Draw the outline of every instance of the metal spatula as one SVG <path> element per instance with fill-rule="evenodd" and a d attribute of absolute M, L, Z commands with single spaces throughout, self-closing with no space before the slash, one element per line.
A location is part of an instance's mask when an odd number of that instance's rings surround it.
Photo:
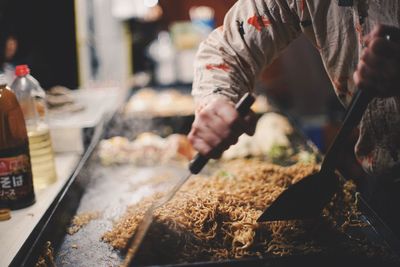
<path fill-rule="evenodd" d="M 133 236 L 131 236 L 127 243 L 127 254 L 125 258 L 124 262 L 122 266 L 130 266 L 153 220 L 153 214 L 156 209 L 162 206 L 172 199 L 175 194 L 190 177 L 193 174 L 198 174 L 203 168 L 207 163 L 209 159 L 205 157 L 198 153 L 189 164 L 189 173 L 181 178 L 168 193 L 151 205 L 144 215 L 144 216 L 140 224 L 138 225 L 137 230 Z M 251 107 L 255 100 L 254 96 L 250 93 L 246 93 L 240 100 L 235 107 L 239 115 L 243 117 L 248 113 Z"/>
<path fill-rule="evenodd" d="M 343 147 L 347 136 L 351 133 L 352 129 L 358 125 L 372 97 L 368 93 L 363 90 L 358 90 L 353 98 L 341 128 L 337 134 L 335 139 L 325 156 L 319 172 L 304 178 L 298 182 L 292 185 L 279 196 L 263 213 L 258 219 L 257 222 L 268 221 L 300 219 L 305 219 L 314 217 L 319 215 L 324 207 L 331 199 L 338 188 L 338 179 L 334 172 L 336 166 L 339 149 Z"/>

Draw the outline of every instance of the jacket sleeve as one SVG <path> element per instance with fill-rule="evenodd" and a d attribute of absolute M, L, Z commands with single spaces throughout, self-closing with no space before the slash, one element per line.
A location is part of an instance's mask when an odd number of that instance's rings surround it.
<path fill-rule="evenodd" d="M 192 92 L 198 108 L 213 98 L 220 96 L 226 97 L 236 103 L 245 92 L 252 91 L 255 80 L 264 66 L 269 65 L 289 43 L 300 35 L 301 31 L 299 24 L 298 11 L 298 5 L 296 0 L 239 0 L 226 14 L 223 25 L 213 31 L 206 40 L 202 42 L 196 55 L 193 86 Z"/>

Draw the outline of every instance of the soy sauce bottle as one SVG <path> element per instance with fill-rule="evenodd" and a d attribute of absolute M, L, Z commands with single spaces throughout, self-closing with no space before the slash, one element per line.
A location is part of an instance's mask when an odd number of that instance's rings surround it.
<path fill-rule="evenodd" d="M 5 76 L 0 73 L 0 207 L 6 207 L 12 209 L 18 209 L 26 207 L 33 204 L 35 200 L 33 185 L 31 163 L 29 151 L 29 142 L 23 114 L 20 106 L 15 95 L 7 86 Z"/>

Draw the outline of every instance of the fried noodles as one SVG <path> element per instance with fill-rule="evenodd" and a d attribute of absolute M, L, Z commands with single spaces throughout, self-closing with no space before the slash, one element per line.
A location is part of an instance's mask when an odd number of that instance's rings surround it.
<path fill-rule="evenodd" d="M 293 183 L 318 170 L 317 165 L 306 165 L 298 164 L 288 167 L 282 167 L 253 160 L 236 160 L 225 164 L 222 169 L 210 177 L 194 177 L 188 181 L 170 202 L 156 210 L 154 222 L 150 228 L 136 258 L 140 263 L 149 264 L 177 263 L 241 258 L 251 256 L 259 257 L 267 255 L 278 256 L 313 253 L 319 252 L 325 249 L 330 239 L 337 243 L 338 238 L 332 238 L 338 232 L 331 226 L 336 226 L 340 230 L 351 214 L 355 213 L 353 194 L 355 188 L 353 184 L 347 182 L 343 187 L 343 192 L 338 193 L 326 209 L 320 219 L 309 221 L 293 221 L 256 223 L 257 219 L 265 208 L 271 204 L 283 190 Z M 103 240 L 111 244 L 114 248 L 123 250 L 129 238 L 135 231 L 145 212 L 156 196 L 128 208 L 126 214 L 114 225 L 113 229 L 103 234 Z"/>

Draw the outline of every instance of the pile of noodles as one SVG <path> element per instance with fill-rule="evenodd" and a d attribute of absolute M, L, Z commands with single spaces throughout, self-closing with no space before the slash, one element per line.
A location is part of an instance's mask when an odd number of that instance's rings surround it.
<path fill-rule="evenodd" d="M 337 243 L 346 239 L 342 230 L 350 225 L 362 226 L 356 218 L 357 212 L 354 195 L 354 185 L 348 182 L 342 183 L 343 191 L 339 192 L 317 220 L 256 223 L 257 219 L 265 208 L 269 206 L 280 193 L 291 184 L 318 170 L 318 166 L 297 164 L 289 167 L 282 167 L 254 160 L 236 160 L 228 163 L 210 177 L 192 177 L 182 188 L 172 200 L 155 212 L 155 219 L 136 258 L 140 263 L 154 264 L 211 261 L 240 258 L 251 256 L 281 256 L 299 254 L 316 253 L 327 250 L 333 242 L 337 248 Z M 122 218 L 117 221 L 112 229 L 103 235 L 103 239 L 117 249 L 123 250 L 129 237 L 134 233 L 147 208 L 156 197 L 152 197 L 130 207 Z M 365 247 L 358 239 L 356 246 Z"/>

